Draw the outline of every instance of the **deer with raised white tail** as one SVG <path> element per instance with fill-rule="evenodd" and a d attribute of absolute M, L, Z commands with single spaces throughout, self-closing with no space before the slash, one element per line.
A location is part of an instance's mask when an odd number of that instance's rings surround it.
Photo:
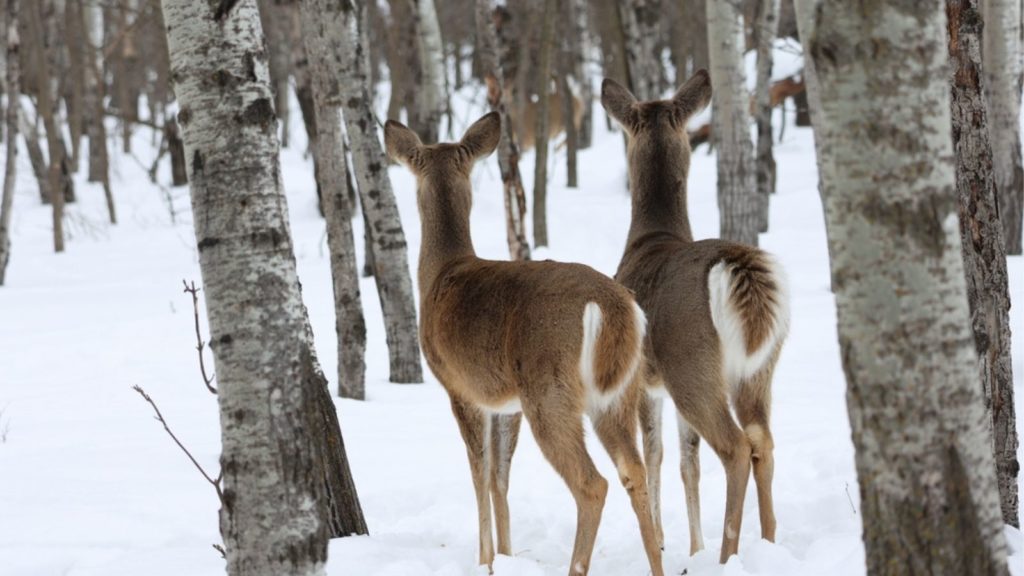
<path fill-rule="evenodd" d="M 500 116 L 491 112 L 472 125 L 459 143 L 422 144 L 416 134 L 398 122 L 386 122 L 385 140 L 389 155 L 407 166 L 416 176 L 422 239 L 418 271 L 421 306 L 420 340 L 429 366 L 450 396 L 452 408 L 467 449 L 478 506 L 480 564 L 491 566 L 495 551 L 492 536 L 492 499 L 499 554 L 511 554 L 507 496 L 509 467 L 518 432 L 518 420 L 503 420 L 494 415 L 523 412 L 543 454 L 566 482 L 577 504 L 577 528 L 569 575 L 587 574 L 608 486 L 585 449 L 582 416 L 588 414 L 630 497 L 652 572 L 663 576 L 643 464 L 636 442 L 637 406 L 642 391 L 637 377 L 642 363 L 645 317 L 627 289 L 587 266 L 552 262 L 490 261 L 477 258 L 471 239 L 469 220 L 472 197 L 470 174 L 475 161 L 492 153 L 500 138 Z"/>
<path fill-rule="evenodd" d="M 626 89 L 608 78 L 603 82 L 601 99 L 606 111 L 622 125 L 628 135 L 627 156 L 633 211 L 627 244 L 615 278 L 634 292 L 649 321 L 645 344 L 647 392 L 639 408 L 652 504 L 659 544 L 663 541 L 660 515 L 661 397 L 668 395 L 677 407 L 681 450 L 681 472 L 686 496 L 691 555 L 703 548 L 699 506 L 699 441 L 704 438 L 723 462 L 728 483 L 721 562 L 737 552 L 745 492 L 753 463 L 763 538 L 774 542 L 776 525 L 771 488 L 774 467 L 772 434 L 769 427 L 771 378 L 789 326 L 789 299 L 785 274 L 772 255 L 748 245 L 714 239 L 694 241 L 687 212 L 686 189 L 691 150 L 685 129 L 687 120 L 710 102 L 711 86 L 707 71 L 699 70 L 671 99 L 640 102 Z"/>

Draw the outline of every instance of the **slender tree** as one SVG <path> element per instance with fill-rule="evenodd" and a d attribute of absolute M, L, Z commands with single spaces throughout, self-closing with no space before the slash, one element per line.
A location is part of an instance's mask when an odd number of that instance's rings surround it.
<path fill-rule="evenodd" d="M 388 163 L 379 139 L 369 88 L 369 63 L 366 50 L 362 43 L 365 6 L 363 0 L 352 0 L 345 2 L 332 1 L 326 4 L 320 17 L 324 22 L 332 42 L 338 43 L 332 53 L 341 56 L 332 60 L 332 69 L 337 80 L 346 130 L 350 143 L 359 197 L 373 245 L 374 275 L 383 312 L 390 364 L 390 382 L 415 383 L 423 380 L 419 349 L 418 324 L 407 253 L 407 245 L 396 201 L 387 171 Z"/>
<path fill-rule="evenodd" d="M 51 91 L 50 62 L 46 51 L 40 3 L 29 1 L 25 15 L 32 42 L 33 62 L 36 74 L 36 85 L 37 107 L 39 115 L 42 119 L 47 138 L 48 150 L 48 175 L 47 179 L 52 207 L 53 236 L 55 252 L 64 252 L 65 242 L 63 228 L 64 205 L 66 200 L 62 176 L 62 165 L 64 161 L 64 149 L 56 122 L 54 106 L 54 97 Z"/>
<path fill-rule="evenodd" d="M 711 78 L 714 85 L 712 127 L 717 149 L 718 201 L 720 216 L 720 236 L 724 239 L 742 242 L 756 246 L 758 242 L 758 232 L 764 228 L 767 220 L 767 199 L 758 194 L 755 185 L 755 168 L 753 150 L 750 134 L 749 100 L 743 63 L 743 35 L 742 2 L 738 0 L 706 0 Z"/>
<path fill-rule="evenodd" d="M 571 33 L 568 34 L 570 55 L 570 61 L 568 65 L 572 75 L 579 87 L 579 98 L 582 103 L 583 111 L 577 137 L 577 147 L 582 150 L 591 147 L 593 130 L 593 90 L 592 79 L 588 67 L 592 43 L 589 22 L 589 10 L 587 0 L 570 0 L 567 5 L 571 24 Z M 564 94 L 569 94 L 569 90 L 564 90 Z M 572 115 L 562 116 L 571 119 Z"/>
<path fill-rule="evenodd" d="M 500 113 L 502 126 L 498 149 L 498 160 L 503 182 L 507 237 L 510 255 L 513 260 L 530 260 L 530 249 L 525 230 L 525 215 L 526 207 L 525 194 L 518 166 L 519 150 L 514 137 L 515 130 L 510 119 L 508 108 L 510 97 L 506 89 L 505 72 L 498 54 L 499 49 L 496 25 L 501 17 L 494 9 L 491 0 L 475 0 L 475 20 L 480 66 L 487 89 L 487 99 L 490 109 Z"/>
<path fill-rule="evenodd" d="M 1024 75 L 1022 35 L 1022 6 L 1021 0 L 983 0 L 982 6 L 985 24 L 983 36 L 983 66 L 990 119 L 989 128 L 991 136 L 998 202 L 1007 254 L 1018 255 L 1022 254 L 1022 223 L 1024 219 L 1024 168 L 1021 155 L 1020 112 L 1021 92 Z"/>
<path fill-rule="evenodd" d="M 923 3 L 857 3 L 844 0 L 824 0 L 816 10 L 813 35 L 807 39 L 818 75 L 822 108 L 816 137 L 823 139 L 822 178 L 828 182 L 824 201 L 840 342 L 860 488 L 868 574 L 1007 574 L 1006 548 L 1000 515 L 995 471 L 972 338 L 956 204 L 944 11 L 939 0 Z"/>
<path fill-rule="evenodd" d="M 661 66 L 658 60 L 655 48 L 658 36 L 657 27 L 661 15 L 660 0 L 625 0 L 617 2 L 622 30 L 623 51 L 628 71 L 628 80 L 630 89 L 639 100 L 650 100 L 658 97 L 658 79 L 661 73 Z"/>
<path fill-rule="evenodd" d="M 762 202 L 767 203 L 769 195 L 775 192 L 775 178 L 776 170 L 772 147 L 773 142 L 771 90 L 771 78 L 773 62 L 773 49 L 778 27 L 778 16 L 781 0 L 757 0 L 756 25 L 754 29 L 755 34 L 757 55 L 756 84 L 756 113 L 757 135 L 756 162 L 756 180 L 757 190 Z M 761 232 L 767 232 L 767 217 L 762 223 Z"/>
<path fill-rule="evenodd" d="M 6 269 L 11 255 L 10 228 L 17 165 L 16 157 L 17 145 L 19 107 L 17 103 L 20 96 L 20 72 L 19 68 L 20 52 L 20 43 L 18 31 L 19 13 L 19 0 L 6 0 L 5 13 L 5 45 L 6 67 L 5 89 L 8 103 L 5 112 L 6 134 L 5 169 L 2 196 L 0 200 L 0 286 L 4 285 Z"/>
<path fill-rule="evenodd" d="M 108 210 L 108 216 L 112 224 L 117 222 L 116 210 L 110 182 L 108 153 L 106 139 L 104 94 L 103 65 L 100 48 L 102 35 L 102 10 L 97 4 L 78 0 L 70 0 L 79 5 L 76 13 L 80 19 L 77 24 L 80 28 L 86 53 L 83 59 L 85 70 L 85 90 L 83 98 L 83 106 L 88 108 L 90 116 L 87 129 L 89 140 L 89 163 L 88 178 L 90 182 L 99 182 L 103 186 Z"/>
<path fill-rule="evenodd" d="M 953 143 L 956 154 L 956 183 L 962 247 L 965 264 L 967 293 L 971 312 L 971 325 L 980 366 L 980 379 L 986 405 L 992 420 L 995 461 L 1003 521 L 1019 527 L 1017 478 L 1019 470 L 1011 356 L 1009 317 L 1010 306 L 1005 247 L 997 205 L 993 156 L 984 93 L 981 54 L 982 22 L 977 0 L 947 0 L 949 51 L 952 67 L 951 107 Z"/>
<path fill-rule="evenodd" d="M 538 96 L 534 130 L 535 142 L 534 198 L 533 209 L 533 230 L 535 247 L 548 246 L 548 235 L 546 213 L 548 139 L 550 110 L 550 86 L 552 51 L 554 42 L 554 26 L 555 18 L 547 17 L 543 21 L 536 91 Z M 545 0 L 544 11 L 548 16 L 557 12 L 557 2 L 553 0 Z M 566 121 L 571 122 L 571 115 Z M 571 99 L 571 95 L 563 95 Z"/>
<path fill-rule="evenodd" d="M 348 468 L 336 415 L 317 361 L 297 275 L 278 160 L 279 149 L 263 37 L 255 0 L 211 4 L 203 0 L 163 0 L 163 9 L 190 179 L 195 228 L 219 388 L 222 439 L 223 499 L 221 523 L 229 574 L 322 574 L 328 536 L 366 531 Z"/>
<path fill-rule="evenodd" d="M 413 0 L 415 4 L 415 11 L 420 81 L 416 87 L 416 102 L 418 106 L 417 125 L 414 129 L 423 141 L 430 143 L 437 142 L 440 123 L 446 108 L 445 86 L 446 82 L 444 53 L 436 7 L 433 0 Z"/>
<path fill-rule="evenodd" d="M 329 25 L 327 21 L 334 14 L 324 9 L 325 0 L 301 0 L 303 36 L 310 66 L 317 127 L 317 138 L 313 149 L 318 167 L 317 176 L 327 228 L 335 304 L 338 363 L 338 387 L 340 397 L 365 399 L 365 361 L 366 331 L 362 308 L 352 223 L 351 205 L 348 198 L 348 179 L 340 115 L 338 88 L 333 76 L 334 64 L 340 55 L 330 53 L 338 47 L 331 43 L 328 36 Z"/>

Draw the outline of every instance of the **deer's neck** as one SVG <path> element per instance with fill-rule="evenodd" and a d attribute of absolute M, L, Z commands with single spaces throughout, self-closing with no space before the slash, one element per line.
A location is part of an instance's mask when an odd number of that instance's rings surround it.
<path fill-rule="evenodd" d="M 652 233 L 666 233 L 674 235 L 687 242 L 692 242 L 693 238 L 687 211 L 687 170 L 681 166 L 683 158 L 667 158 L 672 151 L 660 148 L 653 150 L 648 161 L 630 162 L 630 183 L 632 199 L 632 218 L 627 242 L 631 244 L 640 237 Z"/>
<path fill-rule="evenodd" d="M 419 260 L 418 279 L 421 293 L 429 290 L 445 265 L 453 260 L 468 256 L 476 256 L 470 233 L 469 216 L 469 192 L 449 189 L 435 186 L 431 190 L 421 192 L 419 206 L 422 225 L 421 247 Z"/>

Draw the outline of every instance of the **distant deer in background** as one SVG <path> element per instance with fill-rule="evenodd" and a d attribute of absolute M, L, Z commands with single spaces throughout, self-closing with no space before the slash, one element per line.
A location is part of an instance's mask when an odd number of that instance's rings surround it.
<path fill-rule="evenodd" d="M 788 331 L 789 299 L 785 275 L 773 257 L 755 247 L 716 239 L 694 241 L 688 217 L 686 191 L 691 151 L 685 128 L 687 119 L 707 106 L 712 93 L 708 72 L 700 70 L 678 90 L 672 99 L 639 103 L 627 89 L 607 78 L 602 85 L 602 104 L 628 133 L 627 155 L 632 204 L 632 218 L 625 251 L 615 278 L 634 292 L 649 321 L 645 350 L 648 393 L 640 409 L 652 506 L 660 542 L 662 538 L 660 514 L 661 406 L 660 396 L 669 395 L 677 408 L 681 450 L 681 473 L 685 488 L 692 554 L 703 548 L 699 506 L 699 441 L 703 436 L 722 461 L 728 482 L 721 562 L 737 552 L 745 492 L 752 464 L 757 489 L 762 537 L 774 542 L 776 525 L 772 502 L 773 440 L 769 425 L 772 374 Z M 740 422 L 735 423 L 730 403 Z"/>
<path fill-rule="evenodd" d="M 519 146 L 521 151 L 533 149 L 535 145 L 535 126 L 539 103 L 531 99 L 526 102 L 525 106 L 516 105 L 511 112 L 511 120 L 516 126 Z M 549 118 L 548 138 L 552 140 L 566 129 L 562 100 L 564 96 L 555 83 L 555 90 L 548 94 Z M 573 126 L 579 131 L 584 113 L 583 103 L 577 95 L 569 94 L 572 99 L 573 119 Z"/>
<path fill-rule="evenodd" d="M 493 497 L 499 554 L 511 554 L 507 496 L 509 467 L 519 426 L 493 426 L 493 415 L 523 412 L 544 455 L 566 482 L 578 505 L 577 529 L 569 574 L 587 574 L 608 487 L 584 447 L 583 414 L 590 416 L 597 435 L 614 462 L 635 510 L 652 573 L 663 576 L 643 464 L 636 443 L 637 404 L 642 391 L 636 378 L 641 362 L 646 319 L 627 289 L 585 265 L 550 262 L 490 261 L 477 258 L 471 239 L 469 219 L 472 200 L 470 174 L 475 161 L 492 153 L 500 138 L 500 116 L 491 112 L 471 126 L 460 142 L 423 145 L 416 134 L 398 122 L 387 121 L 384 138 L 390 156 L 406 165 L 416 176 L 422 240 L 418 270 L 422 348 L 428 364 L 450 396 L 452 408 L 467 449 L 478 506 L 480 563 L 491 566 L 494 555 L 491 514 Z"/>

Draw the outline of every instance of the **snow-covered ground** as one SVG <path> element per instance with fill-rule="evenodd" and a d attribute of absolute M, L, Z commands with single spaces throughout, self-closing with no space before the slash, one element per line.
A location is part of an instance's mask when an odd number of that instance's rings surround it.
<path fill-rule="evenodd" d="M 204 389 L 197 368 L 190 298 L 182 292 L 181 279 L 200 280 L 186 188 L 162 190 L 145 177 L 153 146 L 147 129 L 133 140 L 140 161 L 117 153 L 112 159 L 120 225 L 107 226 L 101 188 L 77 179 L 79 202 L 69 208 L 67 253 L 52 254 L 50 209 L 40 205 L 25 152 L 21 151 L 13 227 L 14 256 L 0 302 L 0 575 L 137 576 L 223 574 L 223 561 L 211 545 L 219 542 L 216 496 L 152 418 L 152 411 L 130 388 L 140 384 L 155 398 L 174 430 L 207 469 L 216 471 L 220 436 L 216 400 Z M 857 485 L 829 281 L 828 255 L 810 131 L 789 125 L 776 151 L 779 190 L 771 202 L 771 232 L 761 236 L 761 246 L 777 254 L 788 270 L 792 287 L 793 323 L 774 383 L 775 485 L 778 542 L 760 541 L 753 482 L 748 490 L 739 555 L 723 567 L 717 564 L 724 510 L 724 475 L 716 457 L 703 445 L 701 496 L 707 549 L 690 559 L 673 417 L 667 412 L 663 495 L 666 548 L 664 567 L 671 574 L 863 575 L 864 569 Z M 362 282 L 368 326 L 368 401 L 337 401 L 353 472 L 372 535 L 332 541 L 328 573 L 360 576 L 483 575 L 487 569 L 476 565 L 476 513 L 467 460 L 445 393 L 430 374 L 423 385 L 390 385 L 381 314 L 372 278 Z M 580 188 L 565 188 L 564 150 L 553 153 L 549 191 L 550 247 L 534 257 L 583 262 L 611 275 L 622 252 L 630 212 L 622 137 L 606 130 L 603 112 L 595 102 L 595 143 L 580 156 Z M 498 557 L 493 568 L 498 575 L 562 575 L 568 571 L 576 513 L 571 496 L 524 430 L 511 474 L 513 557 Z M 304 157 L 304 135 L 298 118 L 291 125 L 294 145 L 281 155 L 298 266 L 322 364 L 333 383 L 336 360 L 331 286 L 323 223 L 317 212 L 310 160 Z M 594 576 L 649 573 L 635 519 L 609 458 L 590 437 L 591 454 L 611 485 L 592 564 Z M 477 251 L 484 257 L 507 258 L 500 177 L 494 156 L 475 168 L 472 230 Z M 716 236 L 715 159 L 703 147 L 694 155 L 689 183 L 691 220 L 697 238 Z M 420 241 L 412 175 L 396 166 L 390 169 L 415 267 Z M 1024 305 L 1012 309 L 1014 366 L 1018 413 L 1024 412 Z M 483 112 L 481 92 L 469 88 L 456 98 L 456 134 Z M 1021 532 L 1007 528 L 1015 576 L 1023 575 Z M 1011 295 L 1024 295 L 1024 260 L 1010 260 Z M 528 189 L 532 191 L 533 153 L 519 164 Z M 159 181 L 170 181 L 164 165 Z"/>

